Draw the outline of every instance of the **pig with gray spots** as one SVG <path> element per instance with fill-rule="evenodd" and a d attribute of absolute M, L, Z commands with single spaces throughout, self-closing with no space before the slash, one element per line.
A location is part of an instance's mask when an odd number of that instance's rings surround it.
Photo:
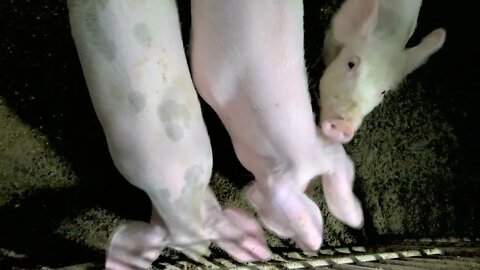
<path fill-rule="evenodd" d="M 365 116 L 381 103 L 386 93 L 397 87 L 405 77 L 427 61 L 429 57 L 442 47 L 446 38 L 446 29 L 439 28 L 426 35 L 417 46 L 405 48 L 415 30 L 422 2 L 421 0 L 345 0 L 340 8 L 334 15 L 324 41 L 324 62 L 327 67 L 322 76 L 319 87 L 321 114 L 321 127 L 323 132 L 330 140 L 340 143 L 347 143 L 354 137 L 354 133 L 358 130 Z"/>
<path fill-rule="evenodd" d="M 195 259 L 208 255 L 210 242 L 214 242 L 238 261 L 266 260 L 271 257 L 259 223 L 239 208 L 222 209 L 208 186 L 212 167 L 211 147 L 192 80 L 184 53 L 175 1 L 133 0 L 68 0 L 72 33 L 94 108 L 103 128 L 112 158 L 117 168 L 130 183 L 145 191 L 152 201 L 153 209 L 150 222 L 130 222 L 119 225 L 112 235 L 107 248 L 106 269 L 146 269 L 165 247 L 172 247 Z M 239 160 L 257 179 L 245 189 L 245 194 L 265 227 L 281 237 L 292 239 L 304 250 L 317 250 L 322 242 L 323 222 L 319 207 L 304 193 L 313 178 L 321 174 L 326 201 L 333 215 L 352 227 L 360 227 L 363 223 L 363 212 L 359 201 L 353 193 L 354 165 L 340 144 L 327 142 L 315 123 L 308 92 L 303 50 L 303 2 L 295 0 L 263 1 L 252 0 L 234 1 L 229 0 L 219 1 L 192 1 L 192 61 L 193 79 L 198 92 L 218 114 L 229 133 Z"/>
<path fill-rule="evenodd" d="M 215 110 L 229 133 L 236 154 L 242 165 L 254 174 L 256 180 L 245 189 L 245 195 L 266 228 L 280 237 L 291 239 L 302 249 L 310 251 L 319 249 L 323 239 L 323 219 L 319 208 L 305 192 L 313 179 L 321 174 L 325 199 L 332 214 L 351 227 L 360 228 L 363 223 L 363 213 L 360 202 L 353 193 L 354 165 L 341 144 L 326 141 L 315 122 L 309 95 L 304 57 L 303 2 L 295 0 L 261 1 L 254 0 L 204 0 L 191 2 L 192 20 L 191 45 L 191 65 L 194 84 L 201 97 Z"/>
<path fill-rule="evenodd" d="M 261 226 L 254 218 L 237 208 L 222 209 L 208 185 L 212 168 L 212 153 L 209 139 L 202 115 L 198 98 L 189 71 L 182 42 L 177 8 L 174 0 L 110 0 L 68 0 L 71 30 L 91 99 L 107 140 L 109 151 L 116 167 L 129 182 L 147 193 L 152 203 L 152 214 L 150 223 L 135 221 L 122 223 L 114 230 L 107 247 L 106 269 L 147 269 L 165 247 L 175 248 L 195 260 L 209 254 L 209 246 L 212 241 L 238 261 L 264 260 L 270 258 L 271 253 L 266 244 Z"/>

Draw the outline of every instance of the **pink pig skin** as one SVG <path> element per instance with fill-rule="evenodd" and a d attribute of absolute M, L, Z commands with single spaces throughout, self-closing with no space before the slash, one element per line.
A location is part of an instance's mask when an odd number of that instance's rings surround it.
<path fill-rule="evenodd" d="M 209 244 L 213 241 L 238 261 L 266 260 L 272 255 L 266 244 L 260 224 L 242 210 L 233 208 L 222 210 L 208 184 L 210 179 L 212 166 L 212 155 L 209 138 L 203 119 L 198 98 L 192 82 L 183 48 L 176 5 L 174 0 L 144 0 L 140 1 L 124 0 L 103 1 L 91 0 L 68 0 L 68 6 L 72 33 L 92 102 L 105 134 L 111 156 L 117 169 L 129 182 L 146 192 L 154 206 L 150 223 L 138 222 L 121 223 L 114 231 L 107 246 L 106 269 L 147 269 L 165 247 L 177 249 L 193 259 L 209 254 Z"/>
<path fill-rule="evenodd" d="M 256 181 L 246 189 L 246 195 L 265 227 L 281 237 L 293 239 L 303 250 L 317 250 L 322 244 L 323 221 L 319 208 L 304 192 L 312 178 L 323 174 L 323 187 L 329 208 L 335 216 L 352 227 L 360 227 L 363 223 L 363 212 L 360 204 L 352 191 L 354 176 L 353 164 L 341 145 L 328 143 L 320 135 L 320 130 L 315 124 L 308 92 L 303 49 L 303 6 L 302 1 L 214 0 L 192 1 L 191 64 L 193 79 L 198 92 L 203 98 L 218 114 L 230 135 L 237 156 L 242 164 L 255 175 Z"/>

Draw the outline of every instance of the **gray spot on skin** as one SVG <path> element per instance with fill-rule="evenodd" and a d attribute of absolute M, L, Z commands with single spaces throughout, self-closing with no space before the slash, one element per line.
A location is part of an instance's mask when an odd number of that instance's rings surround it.
<path fill-rule="evenodd" d="M 202 181 L 201 176 L 204 172 L 203 166 L 195 165 L 185 170 L 183 179 L 174 179 L 183 183 L 183 187 L 179 197 L 173 201 L 169 188 L 157 189 L 151 198 L 154 202 L 155 208 L 163 221 L 172 227 L 168 227 L 173 241 L 177 237 L 182 240 L 194 240 L 203 238 L 202 233 L 204 229 L 204 224 L 208 221 L 202 218 L 202 213 L 201 208 L 204 207 L 206 195 L 208 197 L 207 181 Z M 203 242 L 197 245 L 191 246 L 181 251 L 193 255 L 208 251 L 209 242 Z M 205 256 L 209 256 L 206 252 Z M 162 183 L 166 185 L 169 183 Z"/>
<path fill-rule="evenodd" d="M 201 166 L 199 165 L 195 165 L 193 166 L 192 166 L 185 171 L 184 179 L 187 185 L 193 185 L 198 184 L 199 180 L 199 178 L 203 172 L 203 170 Z"/>
<path fill-rule="evenodd" d="M 165 123 L 168 122 L 172 122 L 180 119 L 181 121 L 182 119 L 185 124 L 185 125 L 189 125 L 190 117 L 187 107 L 184 105 L 172 100 L 165 100 L 160 106 L 159 110 L 159 114 L 161 121 Z"/>
<path fill-rule="evenodd" d="M 201 220 L 200 213 L 200 208 L 207 193 L 206 188 L 208 182 L 200 180 L 205 169 L 200 165 L 194 165 L 185 170 L 183 181 L 183 187 L 179 197 L 174 200 L 171 198 L 171 194 L 168 188 L 157 190 L 153 199 L 159 203 L 157 206 L 161 213 L 162 217 L 170 217 L 184 220 L 188 220 L 192 223 L 195 223 Z M 183 179 L 178 179 L 176 180 L 180 181 Z"/>
<path fill-rule="evenodd" d="M 103 11 L 105 10 L 107 5 L 108 5 L 109 1 L 110 0 L 97 0 L 97 4 L 99 8 Z"/>
<path fill-rule="evenodd" d="M 184 178 L 185 183 L 182 189 L 182 193 L 181 197 L 177 200 L 179 204 L 187 202 L 194 205 L 200 205 L 204 197 L 205 192 L 199 192 L 205 190 L 205 183 L 202 184 L 201 177 L 204 172 L 203 166 L 197 165 L 193 165 L 185 171 Z M 196 217 L 200 219 L 200 216 Z"/>
<path fill-rule="evenodd" d="M 133 110 L 134 113 L 138 113 L 143 110 L 143 109 L 145 106 L 145 99 L 143 95 L 141 93 L 137 92 L 130 92 L 128 96 L 128 103 L 129 107 Z"/>
<path fill-rule="evenodd" d="M 108 38 L 107 33 L 100 24 L 98 17 L 98 9 L 94 8 L 89 11 L 86 17 L 86 27 L 88 31 L 92 36 L 91 39 L 93 44 L 102 55 L 111 63 L 115 58 L 117 53 L 117 49 L 114 43 Z M 98 6 L 101 6 L 100 2 Z"/>
<path fill-rule="evenodd" d="M 166 134 L 171 140 L 176 141 L 180 140 L 183 136 L 184 132 L 183 131 L 184 128 L 190 128 L 190 114 L 188 109 L 185 104 L 181 104 L 175 101 L 171 100 L 166 100 L 159 105 L 158 110 L 158 115 L 160 120 L 164 126 Z"/>
<path fill-rule="evenodd" d="M 173 141 L 176 142 L 180 140 L 183 136 L 183 130 L 180 124 L 178 123 L 167 123 L 169 124 L 165 124 L 164 128 L 167 136 L 169 138 Z"/>
<path fill-rule="evenodd" d="M 152 34 L 150 28 L 144 23 L 137 23 L 133 28 L 133 35 L 135 38 L 143 47 L 147 48 L 151 47 L 152 38 Z"/>

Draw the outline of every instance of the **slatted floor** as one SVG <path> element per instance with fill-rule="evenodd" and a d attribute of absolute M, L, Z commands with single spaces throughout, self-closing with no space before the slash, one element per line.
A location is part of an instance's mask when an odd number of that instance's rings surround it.
<path fill-rule="evenodd" d="M 206 259 L 199 262 L 195 262 L 188 260 L 178 260 L 174 262 L 163 262 L 160 258 L 151 269 L 226 269 L 230 268 L 235 269 L 349 269 L 388 269 L 395 270 L 412 269 L 416 270 L 425 269 L 480 269 L 480 239 L 471 240 L 467 239 L 444 238 L 435 240 L 431 239 L 410 240 L 368 248 L 361 246 L 326 249 L 321 249 L 317 254 L 307 254 L 300 252 L 276 252 L 270 261 L 243 264 L 237 263 L 227 257 L 223 258 Z"/>
<path fill-rule="evenodd" d="M 306 254 L 302 252 L 286 251 L 276 251 L 271 261 L 242 264 L 238 263 L 227 257 L 206 258 L 202 261 L 197 262 L 183 258 L 174 259 L 162 256 L 152 265 L 151 270 L 220 269 L 319 269 L 359 270 L 375 269 L 398 270 L 411 269 L 415 270 L 430 269 L 450 269 L 455 270 L 480 269 L 480 239 L 471 240 L 469 239 L 444 238 L 436 239 L 403 240 L 387 244 L 367 247 L 359 246 L 336 248 L 325 248 L 314 254 Z M 103 262 L 97 262 L 58 268 L 58 270 L 86 270 L 103 269 Z M 45 267 L 41 270 L 49 270 L 53 268 Z"/>

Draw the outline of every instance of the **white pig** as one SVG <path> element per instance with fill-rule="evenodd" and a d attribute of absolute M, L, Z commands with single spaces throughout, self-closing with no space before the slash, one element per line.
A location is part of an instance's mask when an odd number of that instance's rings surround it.
<path fill-rule="evenodd" d="M 341 144 L 325 144 L 315 123 L 307 87 L 307 79 L 304 58 L 303 35 L 303 2 L 295 0 L 261 1 L 255 0 L 191 1 L 192 20 L 191 43 L 191 64 L 193 80 L 199 94 L 216 112 L 229 133 L 237 156 L 242 164 L 255 175 L 256 181 L 246 189 L 246 196 L 259 215 L 263 225 L 281 237 L 293 239 L 299 247 L 305 250 L 316 250 L 321 246 L 323 225 L 321 213 L 318 207 L 304 192 L 310 181 L 317 175 L 323 175 L 323 186 L 326 199 L 332 213 L 351 227 L 360 227 L 363 223 L 363 214 L 360 203 L 353 193 L 354 167 Z"/>
<path fill-rule="evenodd" d="M 266 244 L 260 224 L 242 210 L 233 208 L 222 210 L 208 184 L 211 176 L 212 162 L 211 146 L 200 108 L 199 101 L 190 76 L 182 41 L 178 15 L 175 0 L 114 0 L 110 1 L 84 0 L 68 0 L 71 30 L 91 99 L 105 134 L 111 156 L 116 167 L 129 182 L 146 192 L 151 200 L 153 209 L 150 223 L 136 221 L 122 224 L 115 230 L 108 244 L 106 263 L 106 269 L 147 269 L 166 246 L 179 250 L 194 259 L 209 254 L 209 243 L 213 241 L 237 260 L 241 261 L 264 260 L 270 258 L 271 253 Z"/>
<path fill-rule="evenodd" d="M 323 56 L 326 67 L 321 79 L 319 89 L 320 93 L 321 121 L 322 132 L 333 141 L 341 143 L 346 143 L 350 141 L 360 126 L 365 116 L 381 103 L 386 92 L 397 87 L 406 76 L 428 60 L 428 58 L 443 46 L 446 36 L 446 29 L 438 28 L 423 38 L 419 44 L 410 48 L 405 48 L 408 41 L 413 34 L 417 24 L 417 20 L 422 2 L 421 0 L 345 0 L 338 11 L 333 16 L 330 29 L 326 33 Z"/>

